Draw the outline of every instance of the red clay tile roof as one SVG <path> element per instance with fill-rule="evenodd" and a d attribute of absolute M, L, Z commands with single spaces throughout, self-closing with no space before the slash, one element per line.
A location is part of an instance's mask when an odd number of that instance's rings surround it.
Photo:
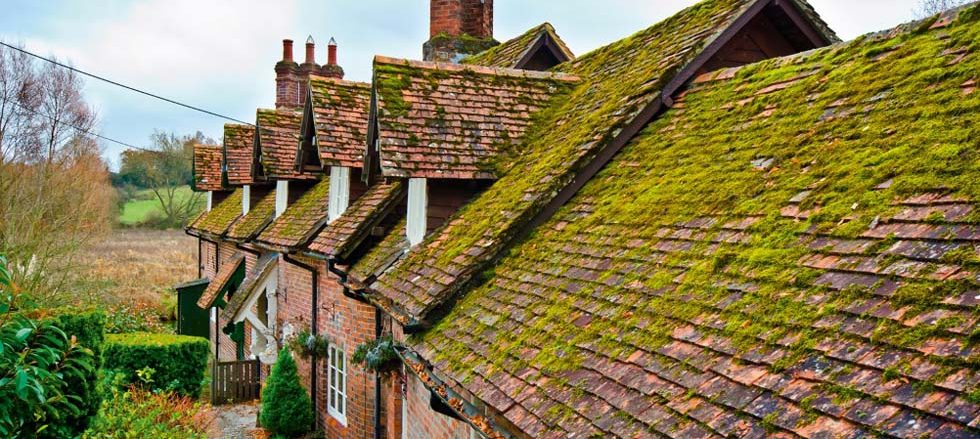
<path fill-rule="evenodd" d="M 302 113 L 283 110 L 273 110 L 259 109 L 257 113 L 257 119 L 256 123 L 259 134 L 258 138 L 261 164 L 267 177 L 278 179 L 314 179 L 315 175 L 299 173 L 296 166 L 296 157 L 300 139 L 300 128 L 302 120 Z"/>
<path fill-rule="evenodd" d="M 979 77 L 980 6 L 973 6 L 943 28 L 927 31 L 933 20 L 907 27 L 914 32 L 861 40 L 818 51 L 704 76 L 660 118 L 652 123 L 550 220 L 515 247 L 415 347 L 420 354 L 531 437 L 629 437 L 652 434 L 679 437 L 980 437 L 980 215 L 980 164 L 976 118 L 980 94 L 964 85 Z"/>
<path fill-rule="evenodd" d="M 247 185 L 255 183 L 259 176 L 254 174 L 259 167 L 256 159 L 254 147 L 255 138 L 255 130 L 252 126 L 233 124 L 225 124 L 224 129 L 224 150 L 226 166 L 225 176 L 229 185 Z"/>
<path fill-rule="evenodd" d="M 222 147 L 217 145 L 207 145 L 198 143 L 194 145 L 193 151 L 194 189 L 198 191 L 215 191 L 223 189 L 222 178 Z"/>
<path fill-rule="evenodd" d="M 187 231 L 196 236 L 206 235 L 214 237 L 222 237 L 229 229 L 241 216 L 242 209 L 241 205 L 243 192 L 242 189 L 238 189 L 212 208 L 212 210 L 205 212 L 187 227 Z"/>
<path fill-rule="evenodd" d="M 323 166 L 340 166 L 354 168 L 361 168 L 367 141 L 368 114 L 370 108 L 371 84 L 315 76 L 310 78 L 310 87 L 313 98 L 311 102 L 315 116 L 316 138 L 320 159 Z"/>
<path fill-rule="evenodd" d="M 205 309 L 216 306 L 215 302 L 220 299 L 223 294 L 227 292 L 230 282 L 240 270 L 243 270 L 245 259 L 241 253 L 236 253 L 232 258 L 223 264 L 200 297 L 197 303 L 198 307 Z"/>
<path fill-rule="evenodd" d="M 259 244 L 279 250 L 295 250 L 307 244 L 326 222 L 327 216 L 329 185 L 329 179 L 324 178 L 303 194 L 300 198 L 291 204 L 280 217 L 275 219 L 272 224 L 265 228 L 255 241 Z"/>
<path fill-rule="evenodd" d="M 230 227 L 225 236 L 227 239 L 238 242 L 246 242 L 251 240 L 258 236 L 272 221 L 275 213 L 275 190 L 271 188 L 265 188 L 254 186 L 250 189 L 254 195 L 258 195 L 264 192 L 258 203 L 253 203 L 250 207 L 249 213 L 243 216 Z"/>
<path fill-rule="evenodd" d="M 405 184 L 399 180 L 392 183 L 381 183 L 373 186 L 350 206 L 343 215 L 327 225 L 315 238 L 308 248 L 314 254 L 331 258 L 346 258 L 349 254 L 393 208 L 403 200 L 405 195 Z"/>
<path fill-rule="evenodd" d="M 521 68 L 521 62 L 525 61 L 530 51 L 540 39 L 551 38 L 566 60 L 574 59 L 574 55 L 564 42 L 557 34 L 553 26 L 546 22 L 531 29 L 519 36 L 478 54 L 467 57 L 459 62 L 465 64 L 507 68 Z"/>
<path fill-rule="evenodd" d="M 402 262 L 379 278 L 371 287 L 379 301 L 386 301 L 403 310 L 399 315 L 400 320 L 424 319 L 425 315 L 449 298 L 505 249 L 515 235 L 588 165 L 597 154 L 621 134 L 634 121 L 646 118 L 644 110 L 660 103 L 662 88 L 738 17 L 757 6 L 753 0 L 730 1 L 713 0 L 700 3 L 638 34 L 577 58 L 573 63 L 561 65 L 557 69 L 581 76 L 583 80 L 572 93 L 543 112 L 517 150 L 521 153 L 507 162 L 499 179 L 488 189 L 466 205 L 444 226 L 411 251 Z"/>
<path fill-rule="evenodd" d="M 378 108 L 371 113 L 377 120 L 381 169 L 385 176 L 472 179 L 496 179 L 496 160 L 499 153 L 518 144 L 532 120 L 532 115 L 550 102 L 553 96 L 563 95 L 577 79 L 569 75 L 394 59 L 378 56 L 374 62 L 374 81 Z"/>
<path fill-rule="evenodd" d="M 349 269 L 349 279 L 356 289 L 363 289 L 377 277 L 402 258 L 409 249 L 409 245 L 406 234 L 406 221 L 403 219 L 390 229 L 383 239 L 354 264 Z"/>

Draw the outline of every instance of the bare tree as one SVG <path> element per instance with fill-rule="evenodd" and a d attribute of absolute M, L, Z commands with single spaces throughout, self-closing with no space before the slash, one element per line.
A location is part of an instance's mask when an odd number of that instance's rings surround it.
<path fill-rule="evenodd" d="M 14 278 L 30 297 L 45 305 L 63 304 L 67 296 L 61 294 L 74 276 L 78 263 L 74 255 L 89 241 L 107 231 L 115 193 L 109 184 L 107 167 L 101 159 L 98 143 L 84 132 L 95 126 L 97 117 L 84 100 L 81 81 L 74 72 L 52 65 L 39 65 L 23 53 L 0 47 L 0 253 L 9 257 Z"/>
<path fill-rule="evenodd" d="M 951 9 L 964 5 L 973 0 L 921 0 L 920 4 L 914 11 L 915 16 L 920 19 L 923 19 L 938 14 Z"/>

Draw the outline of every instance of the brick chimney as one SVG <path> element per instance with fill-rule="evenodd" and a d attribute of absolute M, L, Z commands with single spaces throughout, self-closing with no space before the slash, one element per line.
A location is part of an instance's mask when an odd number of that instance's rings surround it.
<path fill-rule="evenodd" d="M 481 52 L 497 44 L 493 39 L 493 0 L 430 0 L 430 40 L 423 45 L 424 60 L 444 62 L 457 62 L 467 55 Z"/>
<path fill-rule="evenodd" d="M 342 67 L 337 64 L 337 44 L 335 39 L 331 38 L 328 44 L 328 62 L 322 66 L 320 74 L 323 76 L 340 79 L 343 79 L 344 75 L 344 71 Z"/>
<path fill-rule="evenodd" d="M 299 65 L 293 60 L 293 41 L 289 39 L 284 39 L 282 60 L 277 63 L 275 67 L 276 77 L 276 109 L 297 107 L 302 105 L 302 100 L 300 92 L 300 80 Z"/>

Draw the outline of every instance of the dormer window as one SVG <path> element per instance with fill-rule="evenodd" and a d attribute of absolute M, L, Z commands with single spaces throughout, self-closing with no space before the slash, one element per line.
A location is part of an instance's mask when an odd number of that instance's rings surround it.
<path fill-rule="evenodd" d="M 347 210 L 350 200 L 350 169 L 345 167 L 334 166 L 330 168 L 330 175 L 328 203 L 328 220 L 331 222 L 337 219 Z"/>
<path fill-rule="evenodd" d="M 428 202 L 427 191 L 427 179 L 423 178 L 409 178 L 408 195 L 407 222 L 406 232 L 408 240 L 412 247 L 422 242 L 426 234 L 427 228 L 427 206 Z"/>

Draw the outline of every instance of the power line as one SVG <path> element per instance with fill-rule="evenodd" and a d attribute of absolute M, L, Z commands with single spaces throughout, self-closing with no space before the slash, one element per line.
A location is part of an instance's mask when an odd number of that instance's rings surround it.
<path fill-rule="evenodd" d="M 39 55 L 18 47 L 0 41 L 0 45 L 25 54 L 42 60 L 85 76 L 117 86 L 138 93 L 176 105 L 216 117 L 251 126 L 254 126 L 254 124 L 240 120 L 201 108 L 174 100 L 114 81 L 101 76 L 89 73 L 59 62 L 55 60 Z"/>
<path fill-rule="evenodd" d="M 74 129 L 78 131 L 98 138 L 107 141 L 121 145 L 125 147 L 142 151 L 156 153 L 157 151 L 137 146 L 98 134 L 89 130 L 67 122 L 62 121 L 54 117 L 26 107 L 14 101 L 4 98 L 0 98 L 1 101 L 10 103 L 23 110 L 48 119 L 57 124 L 60 124 Z"/>

